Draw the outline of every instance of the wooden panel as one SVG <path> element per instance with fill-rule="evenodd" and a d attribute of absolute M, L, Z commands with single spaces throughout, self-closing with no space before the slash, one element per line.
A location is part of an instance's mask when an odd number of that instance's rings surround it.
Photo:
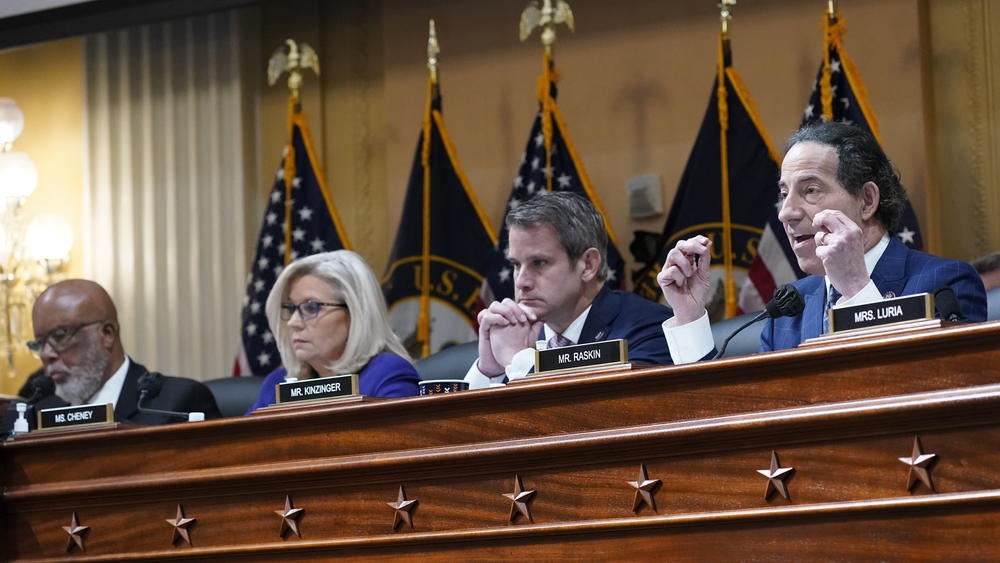
<path fill-rule="evenodd" d="M 180 557 L 310 560 L 333 556 L 394 558 L 416 554 L 433 559 L 534 557 L 564 559 L 584 553 L 595 558 L 747 559 L 761 557 L 818 558 L 835 552 L 849 559 L 922 557 L 924 553 L 975 560 L 1000 549 L 1000 388 L 994 367 L 1000 324 L 940 330 L 926 334 L 681 367 L 654 368 L 619 374 L 547 379 L 499 389 L 446 396 L 313 408 L 307 411 L 170 427 L 100 431 L 92 434 L 32 436 L 0 446 L 4 474 L 2 559 L 65 557 L 71 514 L 87 527 L 85 560 L 169 559 Z M 928 466 L 933 489 L 918 481 L 910 487 L 908 466 L 898 459 L 910 457 L 917 435 L 924 453 L 936 456 Z M 646 505 L 633 512 L 634 488 L 642 464 L 661 485 L 654 493 L 656 511 Z M 515 474 L 533 494 L 530 517 L 509 522 Z M 785 481 L 790 496 L 765 495 L 772 450 L 781 466 L 795 469 Z M 413 527 L 392 528 L 399 485 L 418 503 L 412 514 Z M 305 513 L 299 522 L 301 536 L 278 536 L 286 495 Z M 196 522 L 191 529 L 192 545 L 170 543 L 177 504 Z"/>

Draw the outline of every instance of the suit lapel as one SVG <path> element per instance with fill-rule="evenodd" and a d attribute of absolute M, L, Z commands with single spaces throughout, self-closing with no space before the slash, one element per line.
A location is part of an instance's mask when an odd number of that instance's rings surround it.
<path fill-rule="evenodd" d="M 894 298 L 902 295 L 906 280 L 906 263 L 908 251 L 907 247 L 895 237 L 890 237 L 890 241 L 888 246 L 874 268 L 871 278 L 884 298 L 890 292 Z"/>
<path fill-rule="evenodd" d="M 812 288 L 804 288 L 806 291 L 803 296 L 805 301 L 805 305 L 802 316 L 801 341 L 818 336 L 823 332 L 822 320 L 823 321 L 823 313 L 826 306 L 826 289 L 822 277 L 816 276 Z"/>
<path fill-rule="evenodd" d="M 115 406 L 114 414 L 117 421 L 124 421 L 130 418 L 137 412 L 138 398 L 138 378 L 146 372 L 146 368 L 134 361 L 130 360 L 130 364 L 122 388 Z"/>
<path fill-rule="evenodd" d="M 619 314 L 621 297 L 610 290 L 604 287 L 595 298 L 592 304 L 580 336 L 579 343 L 589 343 L 607 339 L 610 327 Z"/>

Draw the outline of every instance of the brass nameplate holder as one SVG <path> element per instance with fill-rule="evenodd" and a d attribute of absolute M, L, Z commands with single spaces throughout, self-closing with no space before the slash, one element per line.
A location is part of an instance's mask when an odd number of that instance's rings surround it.
<path fill-rule="evenodd" d="M 307 379 L 280 383 L 276 385 L 275 394 L 277 404 L 308 402 L 347 398 L 358 396 L 358 374 L 346 374 L 321 378 Z"/>
<path fill-rule="evenodd" d="M 112 404 L 93 404 L 45 409 L 38 411 L 38 431 L 45 431 L 75 429 L 86 427 L 106 426 L 114 423 L 114 413 Z"/>
<path fill-rule="evenodd" d="M 829 333 L 834 334 L 850 331 L 863 330 L 875 327 L 884 327 L 908 322 L 933 320 L 935 311 L 933 297 L 928 292 L 914 295 L 900 297 L 853 306 L 830 309 L 828 317 L 830 325 Z"/>
<path fill-rule="evenodd" d="M 619 339 L 567 346 L 553 349 L 535 351 L 535 374 L 542 375 L 571 372 L 607 371 L 619 368 L 624 369 L 629 369 L 628 361 L 627 340 Z"/>

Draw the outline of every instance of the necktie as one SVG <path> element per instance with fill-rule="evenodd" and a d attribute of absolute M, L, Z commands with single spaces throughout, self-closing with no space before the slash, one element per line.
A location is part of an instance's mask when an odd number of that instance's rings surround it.
<path fill-rule="evenodd" d="M 824 333 L 829 332 L 829 308 L 836 304 L 843 295 L 830 284 L 828 297 L 825 309 L 824 310 L 823 327 L 822 329 Z"/>
<path fill-rule="evenodd" d="M 550 349 L 565 347 L 573 344 L 571 341 L 560 334 L 556 334 L 550 338 L 547 343 L 547 348 Z"/>

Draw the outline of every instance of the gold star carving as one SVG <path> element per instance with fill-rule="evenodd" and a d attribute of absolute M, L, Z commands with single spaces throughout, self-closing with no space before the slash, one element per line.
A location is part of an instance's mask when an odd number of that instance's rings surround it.
<path fill-rule="evenodd" d="M 652 480 L 648 478 L 646 466 L 641 463 L 638 481 L 628 481 L 628 484 L 635 489 L 635 493 L 632 507 L 632 511 L 636 513 L 640 511 L 642 505 L 645 504 L 651 508 L 653 512 L 657 511 L 654 498 L 655 492 L 661 487 L 661 480 L 658 479 Z"/>
<path fill-rule="evenodd" d="M 508 523 L 514 523 L 517 519 L 522 516 L 532 523 L 533 521 L 530 511 L 530 504 L 533 500 L 536 494 L 537 490 L 525 490 L 519 475 L 515 474 L 514 484 L 515 488 L 513 493 L 505 493 L 502 495 L 512 501 L 508 521 Z"/>
<path fill-rule="evenodd" d="M 765 492 L 764 499 L 766 502 L 775 491 L 787 500 L 790 498 L 784 480 L 789 477 L 794 470 L 792 467 L 780 467 L 776 453 L 772 450 L 770 469 L 760 469 L 756 471 L 768 479 L 768 483 Z"/>
<path fill-rule="evenodd" d="M 933 492 L 934 488 L 928 468 L 933 459 L 936 458 L 936 454 L 926 454 L 922 452 L 921 446 L 918 437 L 914 437 L 913 447 L 911 457 L 899 457 L 899 461 L 909 466 L 906 490 L 911 492 L 918 480 Z"/>
<path fill-rule="evenodd" d="M 410 500 L 406 499 L 404 488 L 400 485 L 396 502 L 387 502 L 386 504 L 395 510 L 392 528 L 393 531 L 397 530 L 400 525 L 404 523 L 408 525 L 413 529 L 412 512 L 416 507 L 419 501 L 415 499 Z"/>
<path fill-rule="evenodd" d="M 84 536 L 89 532 L 90 526 L 83 526 L 79 524 L 77 513 L 73 511 L 71 519 L 71 524 L 68 526 L 62 526 L 62 528 L 69 536 L 66 548 L 67 553 L 72 552 L 74 546 L 78 547 L 82 552 L 85 552 Z"/>
<path fill-rule="evenodd" d="M 196 522 L 196 518 L 185 518 L 181 504 L 177 504 L 176 519 L 165 519 L 165 521 L 173 527 L 173 531 L 172 535 L 171 544 L 176 546 L 179 538 L 192 547 L 189 528 L 193 526 Z"/>
<path fill-rule="evenodd" d="M 289 495 L 286 495 L 285 507 L 284 510 L 275 510 L 274 513 L 280 516 L 282 520 L 279 530 L 279 537 L 284 539 L 289 532 L 294 533 L 297 537 L 301 538 L 301 534 L 299 528 L 299 520 L 304 514 L 304 508 L 294 508 Z"/>

